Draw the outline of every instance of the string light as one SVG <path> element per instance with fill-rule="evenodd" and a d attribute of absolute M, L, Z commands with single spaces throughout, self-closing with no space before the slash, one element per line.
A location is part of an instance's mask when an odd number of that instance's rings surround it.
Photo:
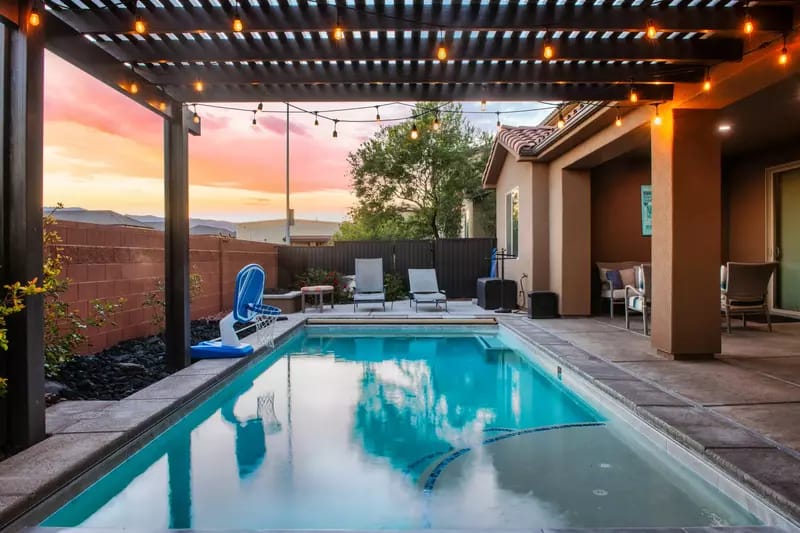
<path fill-rule="evenodd" d="M 338 138 L 338 134 L 337 127 L 339 121 L 338 119 L 334 119 L 334 126 L 332 134 L 333 139 L 334 138 Z"/>
<path fill-rule="evenodd" d="M 338 14 L 337 13 L 337 18 L 336 25 L 334 29 L 333 36 L 335 40 L 340 41 L 344 39 L 344 30 L 340 23 L 340 19 Z"/>
<path fill-rule="evenodd" d="M 487 107 L 487 101 L 484 99 L 482 99 L 480 103 L 480 108 L 481 112 L 485 112 Z"/>
<path fill-rule="evenodd" d="M 244 28 L 242 19 L 239 14 L 238 2 L 236 2 L 234 6 L 234 16 L 232 20 L 232 28 L 234 32 L 238 33 L 242 32 Z"/>
<path fill-rule="evenodd" d="M 147 27 L 145 22 L 141 15 L 136 15 L 134 24 L 134 28 L 135 32 L 139 34 L 143 34 L 147 31 Z"/>
<path fill-rule="evenodd" d="M 134 81 L 135 82 L 131 82 L 129 86 L 129 92 L 132 94 L 136 94 L 139 92 L 139 88 L 138 84 Z"/>
<path fill-rule="evenodd" d="M 710 75 L 710 71 L 707 67 L 705 77 L 703 84 L 703 91 L 707 92 L 711 92 L 712 84 Z"/>
<path fill-rule="evenodd" d="M 561 111 L 559 109 L 557 124 L 558 129 L 562 129 L 564 128 L 566 124 L 565 120 Z"/>
<path fill-rule="evenodd" d="M 319 126 L 318 114 L 315 110 L 314 115 L 315 119 L 314 122 L 314 126 Z"/>
<path fill-rule="evenodd" d="M 198 115 L 196 110 L 196 106 L 197 105 L 193 106 L 193 115 L 192 120 L 194 124 L 200 124 L 201 120 L 199 115 Z"/>
<path fill-rule="evenodd" d="M 203 92 L 204 88 L 204 84 L 201 80 L 197 80 L 194 84 L 194 88 L 196 92 Z"/>
<path fill-rule="evenodd" d="M 441 122 L 440 124 L 438 113 L 436 113 L 434 117 L 434 120 L 432 126 L 433 130 L 436 132 L 440 131 L 441 127 Z"/>
<path fill-rule="evenodd" d="M 159 108 L 161 112 L 166 111 L 167 107 L 166 102 L 162 101 L 159 104 Z"/>
<path fill-rule="evenodd" d="M 746 11 L 743 26 L 743 30 L 746 35 L 751 35 L 754 31 L 754 23 L 749 13 Z"/>
<path fill-rule="evenodd" d="M 30 26 L 34 27 L 38 27 L 41 22 L 41 17 L 39 13 L 38 8 L 34 6 L 31 10 L 28 17 L 28 22 Z"/>
<path fill-rule="evenodd" d="M 418 131 L 416 123 L 414 123 L 416 122 L 412 123 L 412 127 L 410 133 L 410 138 L 413 140 L 417 140 L 419 136 L 419 131 Z"/>
<path fill-rule="evenodd" d="M 545 36 L 543 54 L 544 59 L 549 60 L 553 58 L 555 54 L 554 48 L 549 34 Z"/>
<path fill-rule="evenodd" d="M 381 118 L 379 110 L 379 106 L 375 106 L 376 112 L 376 123 L 379 127 L 381 124 Z"/>
<path fill-rule="evenodd" d="M 257 127 L 257 124 L 256 111 L 253 111 L 253 115 L 251 124 L 252 124 L 253 127 Z"/>
<path fill-rule="evenodd" d="M 784 65 L 788 64 L 789 59 L 788 50 L 786 44 L 786 34 L 783 37 L 783 46 L 780 52 L 778 62 L 780 65 Z"/>
<path fill-rule="evenodd" d="M 659 104 L 655 104 L 655 115 L 653 119 L 653 124 L 656 126 L 660 126 L 662 123 L 662 119 L 659 113 Z"/>
<path fill-rule="evenodd" d="M 637 103 L 639 98 L 637 93 L 635 89 L 631 86 L 629 97 L 630 102 L 633 103 Z"/>
<path fill-rule="evenodd" d="M 437 49 L 436 56 L 439 61 L 446 61 L 448 54 L 447 50 L 443 36 L 441 36 L 439 42 Z"/>
<path fill-rule="evenodd" d="M 623 125 L 623 121 L 618 111 L 614 123 L 616 127 L 620 127 Z"/>
<path fill-rule="evenodd" d="M 500 111 L 496 112 L 497 118 L 496 125 L 497 129 L 499 129 L 501 128 Z"/>
<path fill-rule="evenodd" d="M 257 106 L 257 110 L 258 112 L 262 112 L 263 110 L 263 102 L 259 102 L 259 104 Z"/>
<path fill-rule="evenodd" d="M 657 29 L 655 25 L 655 22 L 651 19 L 647 20 L 646 35 L 649 39 L 655 39 L 657 36 Z"/>

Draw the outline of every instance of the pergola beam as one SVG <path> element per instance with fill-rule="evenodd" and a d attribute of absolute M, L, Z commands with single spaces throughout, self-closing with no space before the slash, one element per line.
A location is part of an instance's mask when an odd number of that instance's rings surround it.
<path fill-rule="evenodd" d="M 342 65 L 335 63 L 322 64 L 284 63 L 279 64 L 252 62 L 246 64 L 160 65 L 137 69 L 138 73 L 156 85 L 189 86 L 201 79 L 206 86 L 213 84 L 253 84 L 276 85 L 292 83 L 311 84 L 374 83 L 402 83 L 413 80 L 419 83 L 459 83 L 467 80 L 472 83 L 613 83 L 625 80 L 641 83 L 698 83 L 705 77 L 705 67 L 701 65 L 661 64 L 613 64 L 597 65 L 556 62 L 546 63 L 525 63 L 507 62 L 495 63 L 455 62 L 441 63 L 429 61 L 409 64 L 380 62 L 370 64 L 350 63 Z"/>
<path fill-rule="evenodd" d="M 45 33 L 47 49 L 115 89 L 123 93 L 136 102 L 165 117 L 171 116 L 180 104 L 158 87 L 122 64 L 115 58 L 76 32 L 66 24 L 55 17 L 47 17 L 43 29 Z M 134 82 L 138 87 L 138 93 L 132 94 L 131 87 Z"/>
<path fill-rule="evenodd" d="M 358 39 L 350 37 L 339 43 L 317 37 L 304 40 L 272 38 L 265 34 L 256 39 L 249 33 L 244 38 L 218 39 L 190 39 L 181 36 L 176 40 L 157 40 L 151 37 L 140 40 L 97 41 L 98 45 L 121 62 L 142 63 L 174 62 L 303 61 L 422 61 L 434 59 L 438 41 L 434 38 L 387 39 L 384 35 L 376 38 Z M 701 63 L 712 63 L 742 60 L 744 43 L 738 39 L 724 38 L 702 39 L 661 39 L 654 42 L 646 39 L 605 39 L 596 36 L 592 38 L 561 38 L 553 40 L 557 59 L 577 61 L 659 61 Z M 449 58 L 455 60 L 481 60 L 528 61 L 541 58 L 543 43 L 535 39 L 491 37 L 484 34 L 478 38 L 457 40 L 449 45 Z"/>
<path fill-rule="evenodd" d="M 626 84 L 609 85 L 569 84 L 426 84 L 410 83 L 406 84 L 346 84 L 332 85 L 328 84 L 254 85 L 211 85 L 200 95 L 190 88 L 175 88 L 170 91 L 181 101 L 226 102 L 285 101 L 305 102 L 314 101 L 477 101 L 484 99 L 494 101 L 619 101 L 628 99 L 630 86 Z M 635 87 L 641 101 L 662 101 L 671 100 L 673 95 L 673 84 L 658 85 L 639 85 Z"/>
<path fill-rule="evenodd" d="M 393 5 L 339 8 L 338 15 L 341 25 L 349 31 L 413 31 L 417 30 L 480 31 L 584 31 L 588 28 L 602 32 L 642 32 L 651 18 L 662 32 L 740 31 L 744 17 L 744 10 L 718 6 L 618 6 L 529 4 L 482 5 L 475 3 L 456 5 L 422 5 Z M 262 5 L 256 8 L 245 2 L 239 2 L 240 13 L 247 31 L 272 32 L 331 32 L 337 21 L 337 8 L 323 3 L 308 5 Z M 183 7 L 148 8 L 144 10 L 150 32 L 168 33 L 231 32 L 232 2 L 217 7 L 206 2 L 199 8 L 185 2 Z M 57 14 L 82 33 L 104 33 L 111 34 L 132 32 L 134 20 L 132 12 L 116 2 L 107 2 L 108 8 L 67 10 L 51 4 Z M 748 11 L 759 30 L 780 32 L 791 31 L 792 8 L 788 6 L 753 6 Z"/>

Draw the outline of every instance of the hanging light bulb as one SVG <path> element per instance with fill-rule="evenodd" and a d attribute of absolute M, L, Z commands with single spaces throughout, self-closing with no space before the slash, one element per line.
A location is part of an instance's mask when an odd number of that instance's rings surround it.
<path fill-rule="evenodd" d="M 482 99 L 480 103 L 480 108 L 481 112 L 485 112 L 487 107 L 487 101 L 484 99 Z"/>
<path fill-rule="evenodd" d="M 193 113 L 192 120 L 194 124 L 200 124 L 201 120 L 199 115 L 198 115 L 196 110 L 196 106 L 197 105 L 193 106 Z"/>
<path fill-rule="evenodd" d="M 140 34 L 144 34 L 147 30 L 146 24 L 144 20 L 141 15 L 136 15 L 134 25 L 134 29 L 136 33 Z"/>
<path fill-rule="evenodd" d="M 338 138 L 338 130 L 337 132 L 338 119 L 335 119 L 334 122 L 334 128 L 332 133 L 332 137 L 334 138 Z"/>
<path fill-rule="evenodd" d="M 314 115 L 315 117 L 314 126 L 319 126 L 318 114 L 315 110 Z"/>
<path fill-rule="evenodd" d="M 162 101 L 158 105 L 161 112 L 166 111 L 167 107 L 167 106 L 166 102 Z"/>
<path fill-rule="evenodd" d="M 244 28 L 243 23 L 243 22 L 240 16 L 236 13 L 233 18 L 232 21 L 232 28 L 234 32 L 238 33 L 242 32 Z"/>
<path fill-rule="evenodd" d="M 132 94 L 136 94 L 139 92 L 139 88 L 138 84 L 134 81 L 135 82 L 131 82 L 129 86 L 129 92 Z"/>
<path fill-rule="evenodd" d="M 254 110 L 251 124 L 253 127 L 257 127 L 257 122 L 256 113 Z"/>
<path fill-rule="evenodd" d="M 342 26 L 341 25 L 339 16 L 337 13 L 337 18 L 336 25 L 333 32 L 333 36 L 335 40 L 340 41 L 344 39 L 344 30 Z"/>
<path fill-rule="evenodd" d="M 41 17 L 39 13 L 38 8 L 34 6 L 31 10 L 28 17 L 28 22 L 30 26 L 34 27 L 38 27 L 41 22 Z"/>
<path fill-rule="evenodd" d="M 437 53 L 436 55 L 438 60 L 441 61 L 446 61 L 447 57 L 447 49 L 443 42 L 441 43 L 440 43 L 437 49 Z"/>
<path fill-rule="evenodd" d="M 631 86 L 629 97 L 630 102 L 633 103 L 637 103 L 638 101 L 638 94 L 635 89 Z"/>
<path fill-rule="evenodd" d="M 784 65 L 788 64 L 789 59 L 788 50 L 786 44 L 786 37 L 784 34 L 783 41 L 783 46 L 780 52 L 778 62 L 780 65 Z"/>
<path fill-rule="evenodd" d="M 438 112 L 434 117 L 434 120 L 432 126 L 433 130 L 436 132 L 440 131 L 441 127 L 441 123 L 438 116 Z"/>
<path fill-rule="evenodd" d="M 419 136 L 419 134 L 416 123 L 412 123 L 412 127 L 410 133 L 410 138 L 413 140 L 417 140 Z"/>
<path fill-rule="evenodd" d="M 376 123 L 379 127 L 381 124 L 381 118 L 379 110 L 379 106 L 375 106 L 376 110 Z"/>
<path fill-rule="evenodd" d="M 263 111 L 263 102 L 259 102 L 259 104 L 257 106 L 257 111 L 259 112 Z"/>
<path fill-rule="evenodd" d="M 566 124 L 565 120 L 561 111 L 560 110 L 558 116 L 557 125 L 558 129 L 562 129 L 564 128 Z"/>
<path fill-rule="evenodd" d="M 660 126 L 662 123 L 662 119 L 659 113 L 659 106 L 657 103 L 655 106 L 655 116 L 653 119 L 653 124 L 656 126 Z"/>
<path fill-rule="evenodd" d="M 201 80 L 197 80 L 194 84 L 194 88 L 196 92 L 203 92 L 204 88 L 204 84 Z"/>
<path fill-rule="evenodd" d="M 754 31 L 754 23 L 749 13 L 746 13 L 745 16 L 743 26 L 743 30 L 746 35 L 751 35 Z"/>
<path fill-rule="evenodd" d="M 497 118 L 496 125 L 497 129 L 499 129 L 501 128 L 500 111 L 496 112 Z"/>
<path fill-rule="evenodd" d="M 615 119 L 615 126 L 617 127 L 621 127 L 623 123 L 621 116 L 620 116 L 618 112 Z"/>
<path fill-rule="evenodd" d="M 543 55 L 544 59 L 549 60 L 553 58 L 555 54 L 554 47 L 553 47 L 551 39 L 549 35 L 545 36 L 543 51 Z"/>
<path fill-rule="evenodd" d="M 651 19 L 650 18 L 647 22 L 646 31 L 646 36 L 650 39 L 655 39 L 657 36 L 657 29 L 655 25 L 655 22 Z"/>
<path fill-rule="evenodd" d="M 706 68 L 706 72 L 703 84 L 703 91 L 705 92 L 709 92 L 711 91 L 712 85 L 710 74 L 710 70 Z"/>

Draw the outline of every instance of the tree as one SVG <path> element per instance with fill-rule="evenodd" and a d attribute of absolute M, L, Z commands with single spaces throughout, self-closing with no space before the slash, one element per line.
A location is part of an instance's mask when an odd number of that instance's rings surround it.
<path fill-rule="evenodd" d="M 343 225 L 337 237 L 341 239 L 400 238 L 436 238 L 457 236 L 461 228 L 461 208 L 465 195 L 473 195 L 480 189 L 481 179 L 491 144 L 491 136 L 480 133 L 466 121 L 458 104 L 417 103 L 412 118 L 399 124 L 383 128 L 347 157 L 351 168 L 352 187 L 358 202 L 351 212 L 351 220 Z M 412 139 L 412 129 L 418 131 L 418 139 Z"/>

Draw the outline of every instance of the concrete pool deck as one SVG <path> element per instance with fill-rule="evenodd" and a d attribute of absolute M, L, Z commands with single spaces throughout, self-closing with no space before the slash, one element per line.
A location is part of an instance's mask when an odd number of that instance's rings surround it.
<path fill-rule="evenodd" d="M 618 328 L 619 324 L 602 318 L 588 319 L 529 320 L 522 314 L 500 315 L 479 308 L 468 301 L 451 301 L 448 312 L 433 309 L 414 312 L 405 301 L 387 307 L 387 311 L 365 307 L 354 313 L 351 305 L 288 315 L 288 320 L 276 323 L 276 338 L 286 338 L 308 318 L 383 318 L 473 318 L 490 316 L 579 372 L 659 429 L 703 455 L 764 496 L 796 520 L 800 517 L 800 456 L 797 452 L 800 388 L 796 373 L 800 367 L 800 324 L 778 324 L 772 335 L 757 327 L 723 335 L 724 354 L 718 360 L 695 363 L 667 361 L 654 354 L 646 337 Z M 77 480 L 83 473 L 103 473 L 96 464 L 121 456 L 120 447 L 134 440 L 146 441 L 179 416 L 179 409 L 189 401 L 209 395 L 227 376 L 248 364 L 249 360 L 203 360 L 119 402 L 64 402 L 48 408 L 48 439 L 0 463 L 0 528 L 10 524 L 48 495 L 76 480 L 60 497 L 66 499 L 89 483 Z M 724 528 L 731 531 L 749 531 L 753 528 Z M 15 527 L 35 524 L 27 519 Z"/>

